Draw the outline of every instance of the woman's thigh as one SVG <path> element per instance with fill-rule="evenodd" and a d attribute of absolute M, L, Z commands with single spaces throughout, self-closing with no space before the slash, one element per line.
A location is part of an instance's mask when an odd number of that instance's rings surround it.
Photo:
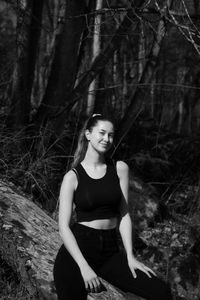
<path fill-rule="evenodd" d="M 99 270 L 98 275 L 120 289 L 125 292 L 131 292 L 146 299 L 151 300 L 172 300 L 171 292 L 169 286 L 163 281 L 157 277 L 152 275 L 151 279 L 143 272 L 139 270 L 136 271 L 138 277 L 134 278 L 128 266 L 126 255 L 122 252 L 116 254 L 105 263 Z"/>
<path fill-rule="evenodd" d="M 64 245 L 62 245 L 56 257 L 54 268 L 53 272 L 55 285 L 58 297 L 59 300 L 82 300 L 87 299 L 87 294 L 82 276 L 81 275 L 80 270 L 78 266 L 72 257 L 65 248 Z"/>

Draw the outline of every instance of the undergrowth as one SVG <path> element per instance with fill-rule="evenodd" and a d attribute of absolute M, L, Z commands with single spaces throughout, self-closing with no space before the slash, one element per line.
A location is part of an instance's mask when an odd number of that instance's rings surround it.
<path fill-rule="evenodd" d="M 68 161 L 70 157 L 62 145 L 59 140 L 56 141 L 48 147 L 44 146 L 44 136 L 26 136 L 24 131 L 15 133 L 6 131 L 0 133 L 0 175 L 3 180 L 12 182 L 17 186 L 21 188 L 23 192 L 29 194 L 33 201 L 48 212 L 52 213 L 55 209 L 57 202 L 59 188 L 59 184 L 63 175 L 66 171 Z M 67 140 L 66 144 L 70 142 Z"/>
<path fill-rule="evenodd" d="M 33 300 L 33 299 L 28 293 L 21 283 L 17 275 L 9 265 L 0 257 L 0 299 L 3 300 Z"/>
<path fill-rule="evenodd" d="M 137 137 L 130 134 L 120 147 L 119 156 L 126 160 L 134 174 L 141 178 L 143 182 L 147 183 L 155 188 L 161 205 L 166 210 L 159 221 L 164 222 L 168 218 L 178 223 L 185 218 L 187 219 L 187 227 L 193 241 L 192 247 L 187 246 L 188 256 L 193 255 L 199 259 L 200 235 L 200 178 L 199 174 L 200 160 L 199 152 L 200 144 L 200 140 L 197 136 L 192 138 L 178 135 L 163 134 L 158 137 L 156 132 L 135 138 Z M 59 190 L 62 179 L 64 174 L 69 167 L 75 143 L 72 130 L 66 130 L 62 137 L 46 145 L 45 137 L 41 135 L 35 136 L 26 135 L 26 130 L 15 132 L 0 130 L 0 175 L 3 180 L 12 182 L 31 197 L 34 202 L 44 209 L 52 216 L 56 209 Z M 12 300 L 19 299 L 31 299 L 22 297 L 28 297 L 20 284 L 17 277 L 9 267 L 0 259 L 0 280 L 1 300 L 8 299 Z M 166 232 L 163 224 L 158 223 L 158 227 L 150 228 L 151 243 L 155 244 L 151 246 L 155 249 L 156 240 L 160 241 L 160 248 L 167 240 L 162 242 L 163 236 L 162 232 Z M 178 272 L 173 276 L 178 280 L 178 273 L 183 271 L 184 261 L 180 262 L 173 252 L 171 257 L 176 264 L 176 268 L 171 266 L 174 272 Z M 169 270 L 170 260 L 168 260 L 162 271 L 166 273 Z M 175 251 L 179 251 L 183 253 L 184 249 L 177 243 Z M 176 226 L 177 232 L 173 233 L 179 237 L 179 226 Z M 149 258 L 149 252 L 145 254 L 149 260 Z M 180 288 L 180 283 L 174 285 Z M 155 259 L 152 253 L 151 260 Z M 168 225 L 171 231 L 171 225 Z"/>

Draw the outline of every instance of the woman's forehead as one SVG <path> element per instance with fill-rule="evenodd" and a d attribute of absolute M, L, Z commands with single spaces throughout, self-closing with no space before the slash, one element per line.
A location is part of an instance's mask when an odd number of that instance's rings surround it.
<path fill-rule="evenodd" d="M 99 120 L 96 125 L 95 127 L 98 129 L 103 129 L 107 131 L 112 131 L 112 132 L 114 131 L 114 127 L 112 123 L 109 121 L 107 121 Z"/>

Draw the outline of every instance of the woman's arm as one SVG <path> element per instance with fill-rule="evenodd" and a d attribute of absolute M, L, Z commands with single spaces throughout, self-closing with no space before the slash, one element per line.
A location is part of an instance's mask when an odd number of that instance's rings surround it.
<path fill-rule="evenodd" d="M 130 216 L 128 209 L 128 202 L 129 180 L 129 168 L 127 164 L 122 161 L 118 161 L 117 164 L 117 172 L 119 177 L 121 190 L 122 192 L 122 200 L 120 210 L 120 218 L 119 229 L 123 244 L 126 251 L 129 267 L 135 279 L 137 276 L 135 270 L 139 269 L 147 274 L 147 276 L 151 277 L 150 273 L 155 274 L 152 270 L 143 264 L 138 261 L 134 256 L 133 251 L 132 230 L 132 224 Z"/>
<path fill-rule="evenodd" d="M 117 164 L 117 172 L 119 177 L 121 190 L 122 192 L 122 199 L 120 209 L 120 220 L 119 229 L 122 240 L 128 257 L 129 253 L 131 256 L 133 252 L 132 243 L 132 226 L 130 216 L 128 210 L 128 201 L 129 181 L 129 168 L 127 164 L 122 161 L 118 161 Z"/>
<path fill-rule="evenodd" d="M 76 175 L 73 171 L 69 171 L 64 177 L 61 187 L 60 191 L 59 202 L 59 232 L 66 248 L 80 268 L 81 273 L 84 280 L 86 289 L 89 289 L 94 292 L 98 291 L 101 284 L 99 279 L 94 271 L 90 267 L 81 252 L 73 233 L 70 228 L 70 222 L 72 214 L 73 206 L 73 201 L 74 193 L 78 183 Z"/>

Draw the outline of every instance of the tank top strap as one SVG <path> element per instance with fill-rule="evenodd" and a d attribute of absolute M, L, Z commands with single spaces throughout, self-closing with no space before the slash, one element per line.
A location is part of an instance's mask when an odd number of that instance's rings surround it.
<path fill-rule="evenodd" d="M 85 175 L 82 168 L 81 167 L 79 163 L 76 167 L 71 169 L 76 175 L 77 177 L 78 183 L 80 183 L 80 179 L 84 177 Z"/>
<path fill-rule="evenodd" d="M 117 176 L 118 177 L 116 164 L 117 162 L 117 161 L 111 158 L 107 158 L 106 161 L 108 169 L 111 173 L 113 176 L 113 174 Z"/>
<path fill-rule="evenodd" d="M 73 171 L 76 175 L 78 181 L 79 183 L 80 178 L 79 180 L 79 175 L 77 169 L 76 168 L 72 168 L 71 171 Z"/>

